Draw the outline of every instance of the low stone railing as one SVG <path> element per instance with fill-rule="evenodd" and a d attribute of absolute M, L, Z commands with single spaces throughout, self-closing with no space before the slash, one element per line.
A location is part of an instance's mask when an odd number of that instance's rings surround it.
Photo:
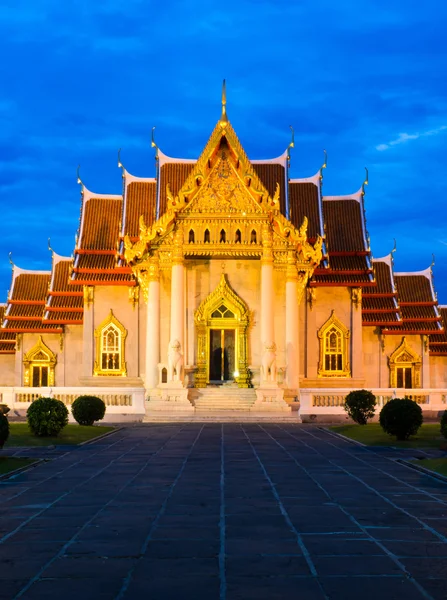
<path fill-rule="evenodd" d="M 23 411 L 27 409 L 31 403 L 41 397 L 52 397 L 62 401 L 65 405 L 70 406 L 80 395 L 93 395 L 102 399 L 106 406 L 106 419 L 108 414 L 137 415 L 144 415 L 145 411 L 145 388 L 107 388 L 97 387 L 93 388 L 81 387 L 63 387 L 41 388 L 19 387 L 5 387 L 0 389 L 0 395 L 2 402 L 8 405 L 11 410 L 18 410 Z"/>
<path fill-rule="evenodd" d="M 353 389 L 306 389 L 302 388 L 299 393 L 300 405 L 300 413 L 305 414 L 345 414 L 343 408 L 347 394 Z M 383 388 L 381 389 L 370 389 L 376 397 L 378 411 L 390 400 L 394 398 L 402 398 L 405 396 L 413 400 L 419 404 L 423 410 L 431 410 L 438 411 L 447 409 L 447 390 L 431 389 L 412 390 Z"/>

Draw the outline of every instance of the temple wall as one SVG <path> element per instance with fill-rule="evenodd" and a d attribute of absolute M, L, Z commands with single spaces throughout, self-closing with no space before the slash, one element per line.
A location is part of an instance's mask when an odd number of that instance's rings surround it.
<path fill-rule="evenodd" d="M 127 365 L 127 377 L 139 377 L 139 309 L 129 301 L 129 291 L 127 286 L 95 286 L 93 309 L 93 332 L 109 315 L 112 308 L 114 315 L 127 331 L 125 343 L 125 358 Z M 95 360 L 97 348 L 93 347 L 93 361 Z M 96 340 L 92 339 L 93 346 Z"/>
<path fill-rule="evenodd" d="M 65 362 L 65 367 L 64 371 L 65 375 L 65 381 L 60 381 L 56 374 L 56 386 L 76 386 L 80 385 L 79 379 L 82 375 L 83 353 L 83 325 L 66 325 L 65 330 L 63 356 L 62 358 Z M 58 356 L 58 363 L 59 361 L 59 354 Z"/>
<path fill-rule="evenodd" d="M 15 383 L 15 354 L 0 354 L 0 387 L 5 386 L 13 386 Z"/>
<path fill-rule="evenodd" d="M 361 322 L 361 309 L 353 307 L 351 300 L 351 289 L 342 287 L 323 287 L 314 289 L 314 297 L 311 304 L 307 296 L 303 294 L 300 323 L 301 327 L 300 338 L 301 368 L 304 376 L 301 380 L 300 387 L 356 387 L 363 383 L 363 366 L 361 354 L 362 337 Z M 353 377 L 349 378 L 324 378 L 318 377 L 320 346 L 318 332 L 331 316 L 333 309 L 336 316 L 350 331 L 349 348 L 349 360 Z M 360 351 L 353 352 L 353 343 L 356 348 L 360 347 Z"/>
<path fill-rule="evenodd" d="M 387 387 L 389 386 L 389 374 L 386 357 L 382 351 L 381 340 L 377 332 L 377 327 L 362 327 L 363 358 L 365 383 L 365 389 Z"/>
<path fill-rule="evenodd" d="M 431 378 L 430 387 L 433 388 L 447 388 L 447 356 L 431 356 L 430 359 L 430 374 Z"/>

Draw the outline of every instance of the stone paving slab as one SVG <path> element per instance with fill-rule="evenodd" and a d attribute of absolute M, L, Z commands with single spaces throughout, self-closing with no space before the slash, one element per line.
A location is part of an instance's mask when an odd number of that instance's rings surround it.
<path fill-rule="evenodd" d="M 315 426 L 285 423 L 255 424 L 176 423 L 130 426 L 92 444 L 52 454 L 52 460 L 0 483 L 0 599 L 147 599 L 180 600 L 291 599 L 334 600 L 443 599 L 447 598 L 447 483 L 395 461 L 406 453 L 400 451 L 367 449 Z"/>

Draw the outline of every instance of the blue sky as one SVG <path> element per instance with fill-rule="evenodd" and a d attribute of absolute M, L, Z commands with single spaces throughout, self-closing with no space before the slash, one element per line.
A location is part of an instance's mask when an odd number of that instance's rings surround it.
<path fill-rule="evenodd" d="M 172 0 L 164 3 L 137 0 L 93 2 L 89 0 L 5 0 L 0 8 L 0 38 L 2 85 L 0 93 L 0 188 L 3 228 L 0 240 L 0 301 L 4 301 L 10 282 L 9 251 L 18 267 L 43 269 L 50 267 L 47 237 L 58 254 L 71 255 L 79 219 L 80 189 L 76 182 L 76 166 L 81 164 L 81 176 L 87 188 L 99 193 L 121 193 L 121 176 L 117 164 L 117 149 L 122 148 L 122 161 L 129 172 L 141 176 L 154 176 L 154 153 L 150 145 L 150 130 L 155 125 L 157 145 L 169 156 L 196 158 L 220 115 L 221 81 L 227 79 L 228 115 L 250 158 L 270 158 L 282 153 L 290 141 L 289 124 L 296 128 L 291 177 L 312 176 L 322 164 L 324 147 L 328 152 L 328 167 L 324 174 L 324 194 L 333 195 L 358 191 L 367 165 L 370 179 L 366 197 L 367 224 L 375 258 L 389 253 L 396 237 L 395 271 L 424 270 L 436 254 L 435 281 L 440 303 L 447 304 L 447 228 L 446 203 L 447 82 L 446 5 L 438 0 L 296 1 L 229 0 L 223 3 Z"/>

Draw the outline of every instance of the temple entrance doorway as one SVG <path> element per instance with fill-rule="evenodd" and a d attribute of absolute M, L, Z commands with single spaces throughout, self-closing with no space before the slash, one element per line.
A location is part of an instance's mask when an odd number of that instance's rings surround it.
<path fill-rule="evenodd" d="M 251 376 L 248 366 L 248 346 L 247 333 L 249 322 L 249 312 L 248 307 L 242 299 L 230 288 L 224 274 L 222 274 L 219 284 L 200 304 L 194 315 L 197 332 L 197 370 L 194 377 L 194 386 L 201 388 L 211 385 L 222 384 L 234 382 L 238 387 L 245 388 L 251 387 Z"/>
<path fill-rule="evenodd" d="M 222 384 L 227 382 L 234 381 L 235 375 L 235 341 L 236 337 L 235 333 L 235 329 L 210 329 L 210 342 L 209 365 L 209 378 L 210 384 Z"/>

